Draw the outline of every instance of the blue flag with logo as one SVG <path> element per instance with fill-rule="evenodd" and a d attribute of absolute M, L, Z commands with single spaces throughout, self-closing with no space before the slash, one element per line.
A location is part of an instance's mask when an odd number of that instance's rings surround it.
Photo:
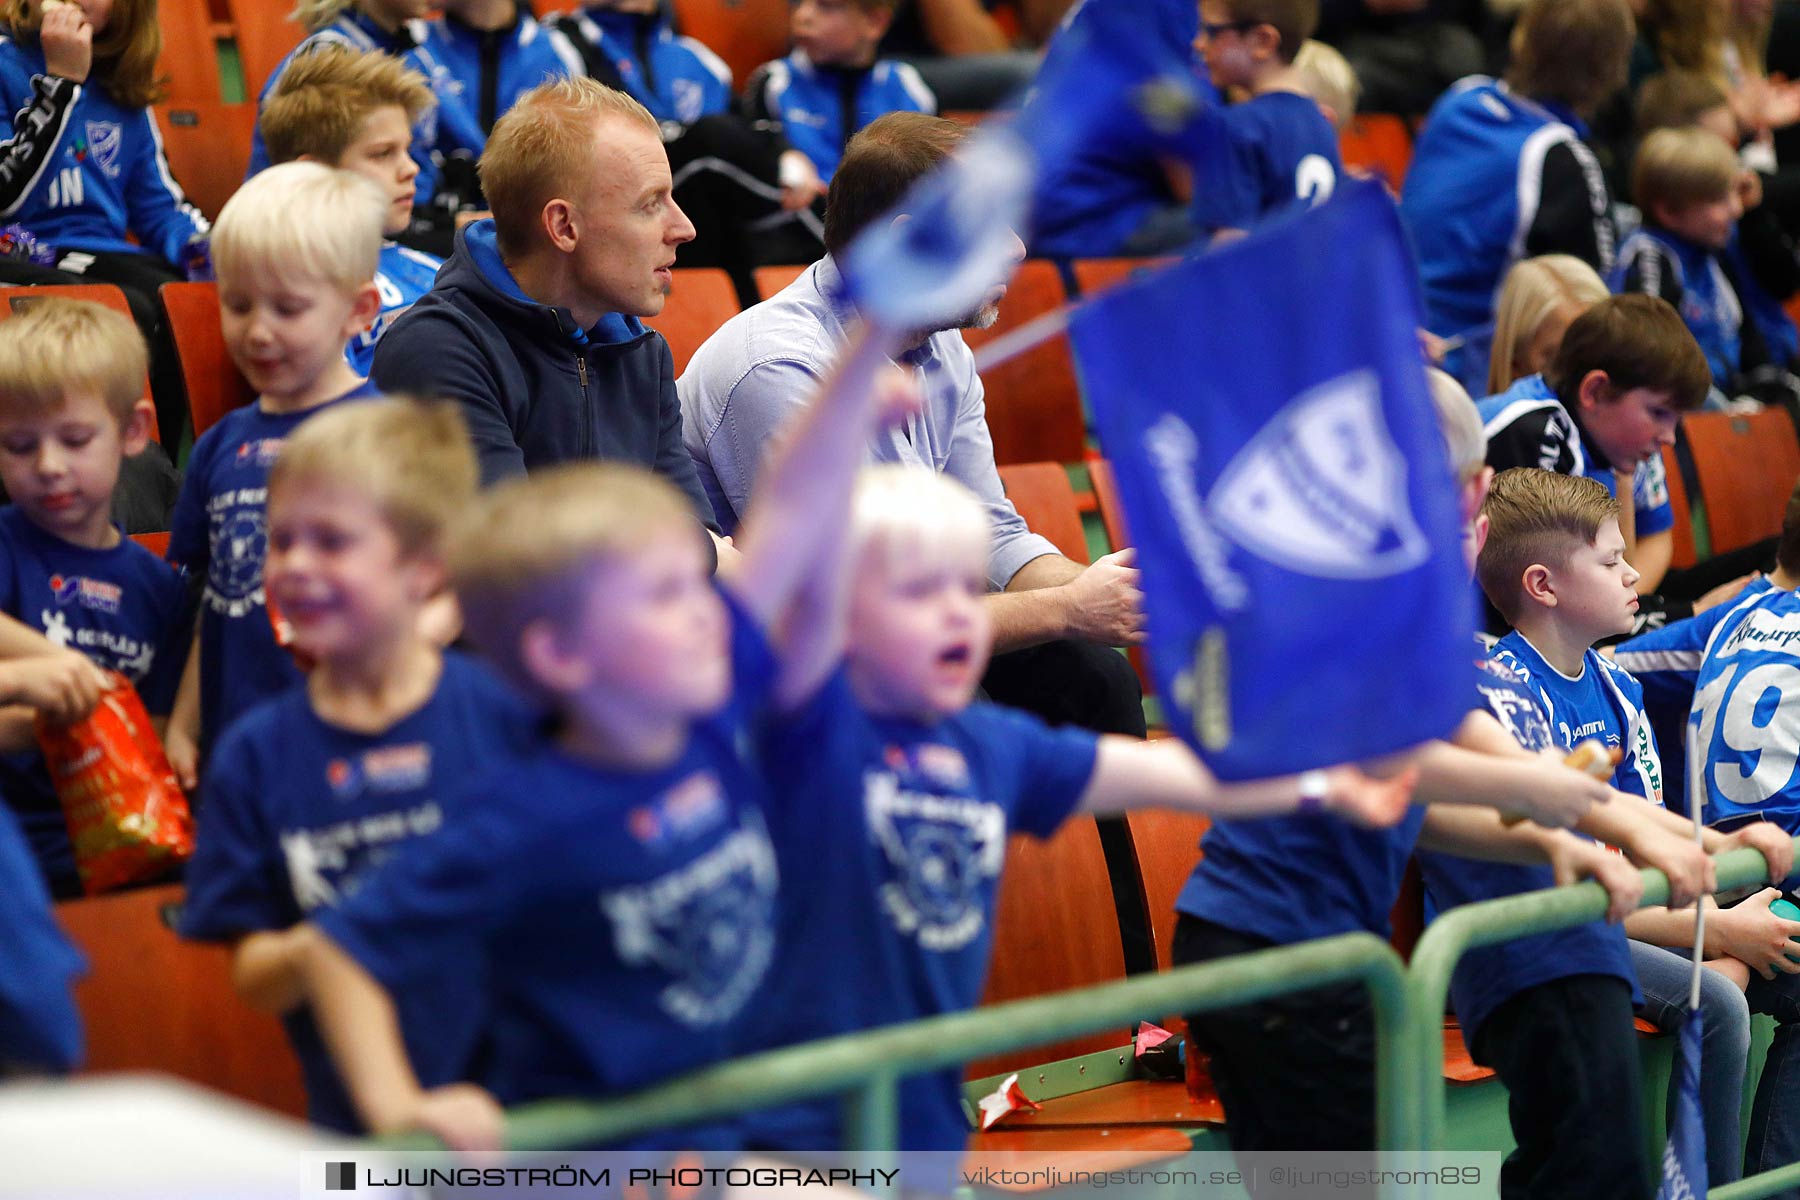
<path fill-rule="evenodd" d="M 1676 1098 L 1661 1164 L 1661 1177 L 1656 1195 L 1657 1200 L 1703 1200 L 1707 1193 L 1706 1145 L 1699 1090 L 1699 1069 L 1704 1022 L 1701 1009 L 1695 1007 L 1686 1014 L 1680 1030 L 1673 1075 Z"/>
<path fill-rule="evenodd" d="M 1445 735 L 1471 707 L 1474 681 L 1468 646 L 1475 624 L 1472 589 L 1461 551 L 1459 496 L 1420 365 L 1414 276 L 1393 204 L 1377 183 L 1350 183 L 1330 202 L 1228 246 L 1113 290 L 1075 312 L 1070 327 L 1083 381 L 1124 500 L 1143 572 L 1152 666 L 1170 721 L 1224 779 L 1247 779 L 1363 759 Z"/>

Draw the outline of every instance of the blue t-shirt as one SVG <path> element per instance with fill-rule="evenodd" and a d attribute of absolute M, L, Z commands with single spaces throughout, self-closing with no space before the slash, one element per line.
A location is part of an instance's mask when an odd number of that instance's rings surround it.
<path fill-rule="evenodd" d="M 1196 172 L 1193 209 L 1195 226 L 1206 233 L 1228 228 L 1247 230 L 1274 216 L 1324 202 L 1332 195 L 1342 171 L 1337 134 L 1312 98 L 1288 92 L 1271 92 L 1217 110 L 1208 125 Z"/>
<path fill-rule="evenodd" d="M 769 818 L 784 880 L 779 958 L 750 1022 L 759 1049 L 971 1008 L 979 1003 L 987 974 L 997 890 L 1009 830 L 1048 838 L 1073 811 L 1093 772 L 1097 737 L 1085 731 L 1048 728 L 1028 715 L 981 703 L 931 725 L 866 713 L 840 671 L 807 705 L 771 724 L 761 744 L 771 793 Z M 900 1148 L 908 1150 L 961 1150 L 969 1132 L 960 1104 L 960 1072 L 950 1070 L 901 1081 Z M 831 1150 L 839 1146 L 839 1106 L 832 1100 L 749 1115 L 751 1143 L 786 1150 Z"/>
<path fill-rule="evenodd" d="M 193 448 L 172 518 L 169 558 L 180 569 L 205 576 L 199 611 L 202 750 L 215 745 L 225 722 L 298 683 L 302 677 L 289 652 L 276 644 L 263 589 L 268 474 L 285 438 L 303 421 L 329 405 L 321 405 L 299 413 L 266 415 L 260 402 L 230 412 L 202 435 Z M 381 395 L 372 383 L 364 382 L 329 404 Z"/>
<path fill-rule="evenodd" d="M 1613 647 L 1613 661 L 1639 681 L 1643 690 L 1644 704 L 1659 750 L 1663 768 L 1665 803 L 1671 810 L 1688 816 L 1686 730 L 1694 699 L 1695 685 L 1711 634 L 1737 603 L 1752 595 L 1760 595 L 1772 586 L 1765 576 L 1751 581 L 1732 601 L 1718 604 L 1695 616 L 1650 631 Z"/>
<path fill-rule="evenodd" d="M 71 994 L 71 983 L 86 970 L 82 957 L 69 943 L 54 919 L 50 898 L 22 830 L 4 804 L 0 806 L 0 1074 L 6 1066 L 23 1066 L 40 1070 L 69 1071 L 79 1064 L 82 1053 L 82 1024 Z"/>
<path fill-rule="evenodd" d="M 470 776 L 522 749 L 533 723 L 528 710 L 474 661 L 449 652 L 436 688 L 422 707 L 380 734 L 350 733 L 317 716 L 302 685 L 259 705 L 232 726 L 208 763 L 194 857 L 187 870 L 182 936 L 209 941 L 231 941 L 257 931 L 285 929 L 353 894 L 363 876 L 417 839 L 457 820 L 456 798 Z M 480 974 L 466 963 L 396 991 L 395 999 L 411 1060 L 423 1085 L 435 1086 L 466 1078 L 483 1020 Z M 363 1130 L 307 1007 L 283 1017 L 308 1091 L 310 1120 L 347 1133 Z"/>
<path fill-rule="evenodd" d="M 1696 681 L 1693 709 L 1700 744 L 1705 750 L 1703 817 L 1708 825 L 1733 826 L 1760 819 L 1772 821 L 1791 833 L 1800 832 L 1800 784 L 1795 775 L 1796 756 L 1800 751 L 1800 623 L 1800 593 L 1774 589 L 1733 602 L 1713 633 Z"/>
<path fill-rule="evenodd" d="M 1512 670 L 1533 693 L 1545 711 L 1556 747 L 1569 749 L 1590 738 L 1624 754 L 1609 783 L 1615 789 L 1663 805 L 1662 763 L 1654 736 L 1643 710 L 1643 688 L 1630 674 L 1590 648 L 1584 655 L 1582 670 L 1572 678 L 1549 664 L 1524 635 L 1515 630 L 1496 643 L 1492 657 Z"/>
<path fill-rule="evenodd" d="M 688 744 L 671 765 L 647 772 L 605 770 L 576 761 L 547 743 L 495 768 L 469 790 L 454 821 L 377 872 L 339 906 L 319 914 L 318 926 L 389 990 L 405 989 L 451 968 L 486 971 L 490 1020 L 483 1081 L 504 1104 L 561 1096 L 597 1097 L 643 1087 L 744 1050 L 743 1021 L 774 956 L 778 870 L 763 818 L 763 784 L 748 755 L 750 723 L 772 684 L 775 663 L 754 623 L 733 606 L 733 695 L 721 713 L 693 724 Z M 733 1149 L 742 1141 L 735 1121 L 633 1139 L 633 1149 Z"/>
<path fill-rule="evenodd" d="M 18 507 L 0 508 L 0 608 L 58 645 L 80 650 L 104 668 L 116 670 L 133 683 L 150 714 L 168 713 L 184 667 L 190 631 L 187 590 L 174 569 L 127 537 L 108 550 L 95 550 L 75 545 L 39 529 Z M 53 888 L 62 893 L 80 888 L 74 857 L 62 809 L 40 753 L 34 749 L 0 756 L 0 793 L 18 813 L 28 839 Z"/>
<path fill-rule="evenodd" d="M 1488 439 L 1488 463 L 1497 470 L 1526 466 L 1595 479 L 1616 495 L 1615 467 L 1592 443 L 1540 374 L 1519 379 L 1504 392 L 1476 402 Z M 1672 529 L 1674 518 L 1662 455 L 1653 454 L 1634 467 L 1632 495 L 1636 533 L 1641 537 Z"/>
<path fill-rule="evenodd" d="M 1611 975 L 1637 988 L 1624 928 L 1597 920 L 1584 925 L 1469 949 L 1458 962 L 1451 980 L 1451 1000 L 1467 1039 L 1472 1045 L 1484 1020 L 1505 1001 L 1525 990 L 1558 979 L 1581 975 Z M 1433 851 L 1420 851 L 1417 857 L 1432 908 L 1438 912 L 1459 905 L 1555 887 L 1552 867 L 1479 861 Z M 1479 660 L 1482 673 L 1476 686 L 1483 707 L 1494 715 L 1522 747 L 1534 751 L 1571 748 L 1559 742 L 1545 711 L 1521 675 L 1503 661 L 1492 657 Z"/>
<path fill-rule="evenodd" d="M 443 260 L 388 240 L 383 243 L 375 280 L 382 307 L 371 326 L 351 339 L 346 346 L 346 359 L 354 370 L 365 378 L 369 376 L 377 343 L 385 331 L 421 297 L 431 290 Z"/>

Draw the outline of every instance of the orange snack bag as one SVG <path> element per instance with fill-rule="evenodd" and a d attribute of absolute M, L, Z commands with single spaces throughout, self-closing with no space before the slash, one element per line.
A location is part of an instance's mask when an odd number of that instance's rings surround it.
<path fill-rule="evenodd" d="M 35 730 L 50 776 L 64 810 L 84 890 L 89 896 L 160 876 L 193 853 L 193 831 L 188 805 L 135 688 L 124 677 L 112 672 L 112 685 L 88 719 L 60 728 L 38 718 Z"/>

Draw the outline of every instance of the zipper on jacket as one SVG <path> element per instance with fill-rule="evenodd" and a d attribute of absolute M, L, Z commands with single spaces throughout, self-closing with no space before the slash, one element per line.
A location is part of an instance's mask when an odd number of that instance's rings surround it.
<path fill-rule="evenodd" d="M 580 386 L 585 392 L 588 382 L 588 373 L 584 356 L 577 354 L 576 361 Z"/>

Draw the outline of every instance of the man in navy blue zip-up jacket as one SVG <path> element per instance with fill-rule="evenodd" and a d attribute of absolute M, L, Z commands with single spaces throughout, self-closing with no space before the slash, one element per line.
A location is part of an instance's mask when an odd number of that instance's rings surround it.
<path fill-rule="evenodd" d="M 462 403 L 486 482 L 564 461 L 599 458 L 635 462 L 666 476 L 692 499 L 697 516 L 711 527 L 712 512 L 684 446 L 671 354 L 663 337 L 641 324 L 664 307 L 677 247 L 693 237 L 693 228 L 671 197 L 671 178 L 654 119 L 635 100 L 586 78 L 534 88 L 496 125 L 479 167 L 494 217 L 464 228 L 434 287 L 387 331 L 376 348 L 372 376 L 383 389 L 453 397 Z"/>

